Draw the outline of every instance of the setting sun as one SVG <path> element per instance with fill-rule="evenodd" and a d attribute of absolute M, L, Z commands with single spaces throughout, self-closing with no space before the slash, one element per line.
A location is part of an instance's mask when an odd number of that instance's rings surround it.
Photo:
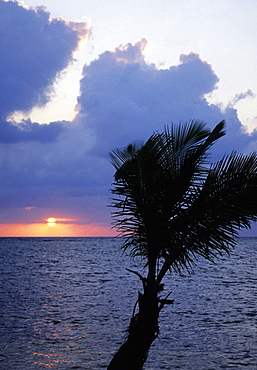
<path fill-rule="evenodd" d="M 50 226 L 55 226 L 56 224 L 56 219 L 52 217 L 51 217 L 47 219 L 47 225 Z"/>

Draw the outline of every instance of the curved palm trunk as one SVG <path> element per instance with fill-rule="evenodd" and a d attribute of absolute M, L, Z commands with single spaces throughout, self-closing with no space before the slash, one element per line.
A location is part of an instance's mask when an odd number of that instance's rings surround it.
<path fill-rule="evenodd" d="M 128 336 L 125 342 L 114 356 L 107 369 L 110 370 L 141 370 L 147 358 L 150 347 L 153 342 L 158 336 L 159 328 L 158 323 L 159 311 L 157 294 L 152 295 L 147 293 L 141 294 L 139 292 L 139 311 L 136 315 L 132 317 L 128 330 Z"/>

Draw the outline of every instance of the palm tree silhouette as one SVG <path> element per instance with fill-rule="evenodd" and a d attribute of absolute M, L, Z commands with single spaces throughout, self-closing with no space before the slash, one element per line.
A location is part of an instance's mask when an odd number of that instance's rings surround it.
<path fill-rule="evenodd" d="M 203 122 L 193 120 L 177 126 L 173 125 L 162 133 L 155 133 L 144 143 L 135 142 L 124 149 L 114 149 L 110 155 L 112 163 L 116 170 L 114 177 L 112 205 L 116 209 L 113 213 L 114 225 L 124 240 L 123 248 L 130 251 L 131 256 L 141 256 L 146 266 L 146 277 L 142 276 L 138 271 L 132 271 L 142 280 L 143 290 L 138 296 L 137 307 L 131 319 L 126 340 L 114 356 L 108 367 L 109 370 L 135 370 L 143 368 L 149 349 L 159 332 L 158 317 L 164 306 L 174 301 L 161 296 L 163 289 L 162 279 L 169 270 L 177 272 L 191 267 L 198 254 L 211 261 L 223 252 L 229 253 L 236 243 L 235 239 L 240 228 L 249 228 L 251 221 L 257 221 L 257 156 L 255 152 L 248 155 L 233 152 L 214 164 L 209 162 L 209 150 L 214 143 L 225 134 L 225 121 L 220 122 L 211 132 Z"/>

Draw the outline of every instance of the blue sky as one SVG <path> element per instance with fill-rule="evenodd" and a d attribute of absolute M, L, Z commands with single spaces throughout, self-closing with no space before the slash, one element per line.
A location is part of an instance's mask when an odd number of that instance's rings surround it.
<path fill-rule="evenodd" d="M 213 159 L 218 158 L 234 149 L 245 152 L 256 150 L 257 130 L 256 94 L 257 90 L 256 23 L 257 3 L 251 0 L 231 1 L 132 1 L 128 2 L 112 1 L 75 0 L 71 3 L 47 0 L 42 3 L 32 0 L 21 3 L 0 0 L 0 43 L 2 50 L 0 74 L 1 87 L 0 94 L 0 161 L 1 179 L 0 224 L 4 227 L 37 224 L 45 224 L 47 218 L 55 216 L 60 225 L 77 227 L 73 234 L 87 234 L 90 227 L 95 231 L 98 226 L 102 233 L 107 233 L 110 228 L 109 190 L 111 186 L 113 171 L 108 161 L 108 154 L 114 147 L 121 147 L 133 140 L 144 140 L 156 130 L 161 131 L 165 125 L 193 118 L 206 121 L 210 128 L 225 118 L 227 123 L 227 135 L 215 146 Z"/>

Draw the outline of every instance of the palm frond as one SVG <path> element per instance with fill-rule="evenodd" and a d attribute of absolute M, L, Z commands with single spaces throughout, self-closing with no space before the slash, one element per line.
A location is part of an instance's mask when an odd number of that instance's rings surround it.
<path fill-rule="evenodd" d="M 135 142 L 130 144 L 124 148 L 122 149 L 115 148 L 110 154 L 110 160 L 111 164 L 115 167 L 116 170 L 119 170 L 122 165 L 127 161 L 131 160 L 132 158 L 139 149 L 143 146 L 143 142 L 139 141 L 135 141 Z"/>
<path fill-rule="evenodd" d="M 239 228 L 250 228 L 250 221 L 257 221 L 257 153 L 253 153 L 249 155 L 232 153 L 230 156 L 226 156 L 222 160 L 211 166 L 208 177 L 202 186 L 195 189 L 195 192 L 191 200 L 191 205 L 186 210 L 182 210 L 175 219 L 170 220 L 170 234 L 167 240 L 171 240 L 170 244 L 166 242 L 167 249 L 163 251 L 163 257 L 170 260 L 171 266 L 179 267 L 186 267 L 190 261 L 190 257 L 200 255 L 212 261 L 217 255 L 223 252 L 229 253 L 235 244 L 235 238 L 238 234 Z"/>
<path fill-rule="evenodd" d="M 144 144 L 140 143 L 131 144 L 123 150 L 115 149 L 111 154 L 111 161 L 116 169 L 114 186 L 112 190 L 113 195 L 112 206 L 116 209 L 113 213 L 113 225 L 117 228 L 119 235 L 125 237 L 124 247 L 131 250 L 132 255 L 140 255 L 149 263 L 150 259 L 164 260 L 164 269 L 171 268 L 176 270 L 189 267 L 197 255 L 201 255 L 210 260 L 223 251 L 229 252 L 235 243 L 234 238 L 241 227 L 249 227 L 251 221 L 257 220 L 257 164 L 256 153 L 246 155 L 233 153 L 210 167 L 208 160 L 208 151 L 215 142 L 225 134 L 224 128 L 225 122 L 220 122 L 212 131 L 205 129 L 205 124 L 200 121 L 190 121 L 183 125 L 166 128 L 163 133 L 155 133 Z"/>

